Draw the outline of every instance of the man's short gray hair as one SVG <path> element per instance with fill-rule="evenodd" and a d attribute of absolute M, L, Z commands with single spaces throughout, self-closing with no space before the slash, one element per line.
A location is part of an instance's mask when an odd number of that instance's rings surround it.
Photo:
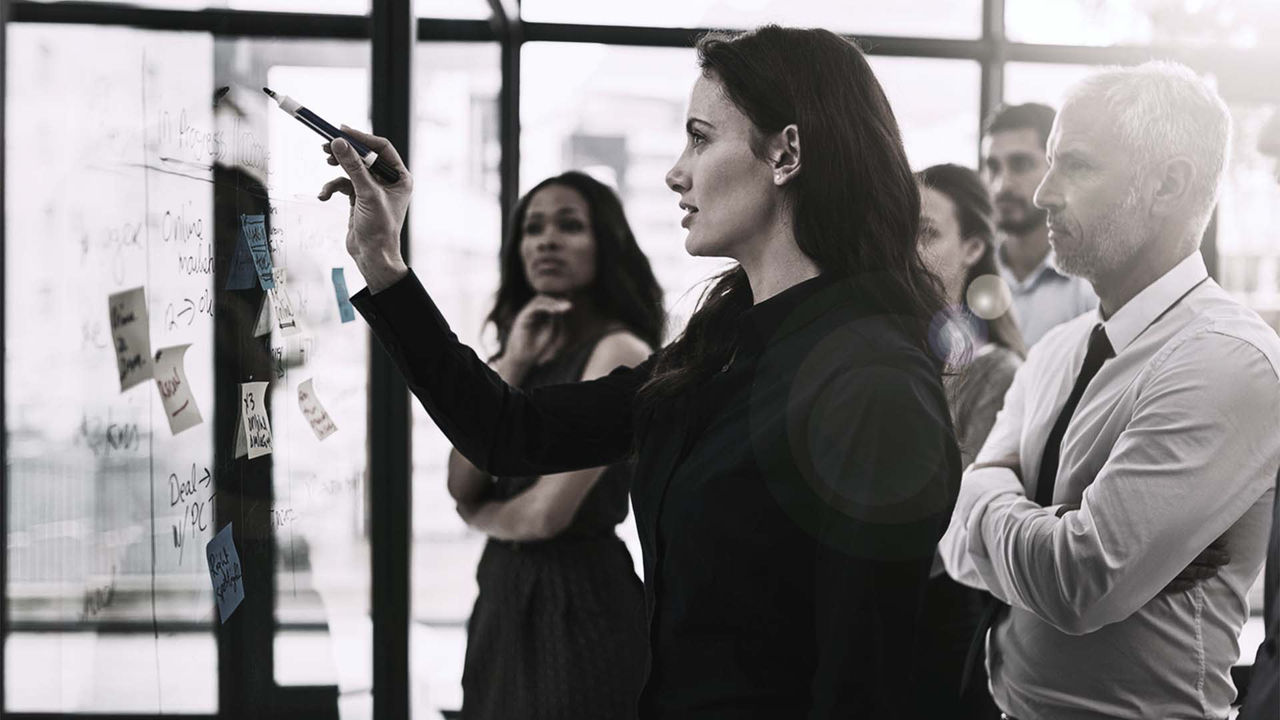
<path fill-rule="evenodd" d="M 1077 82 L 1067 91 L 1063 108 L 1085 99 L 1100 99 L 1120 133 L 1122 140 L 1143 167 L 1181 155 L 1188 157 L 1195 167 L 1196 175 L 1191 186 L 1189 201 L 1202 230 L 1216 202 L 1228 155 L 1231 136 L 1231 120 L 1228 108 L 1214 89 L 1187 66 L 1174 62 L 1153 61 L 1135 66 L 1105 68 Z"/>

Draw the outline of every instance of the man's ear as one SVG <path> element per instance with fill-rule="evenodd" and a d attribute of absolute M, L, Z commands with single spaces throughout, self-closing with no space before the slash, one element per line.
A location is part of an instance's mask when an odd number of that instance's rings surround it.
<path fill-rule="evenodd" d="M 1153 183 L 1155 184 L 1152 211 L 1160 215 L 1167 215 L 1187 205 L 1192 184 L 1196 176 L 1196 168 L 1187 156 L 1177 156 L 1158 164 L 1154 169 Z"/>
<path fill-rule="evenodd" d="M 770 144 L 770 154 L 774 184 L 780 187 L 792 181 L 799 173 L 801 169 L 801 147 L 798 127 L 794 124 L 790 124 L 774 137 Z"/>

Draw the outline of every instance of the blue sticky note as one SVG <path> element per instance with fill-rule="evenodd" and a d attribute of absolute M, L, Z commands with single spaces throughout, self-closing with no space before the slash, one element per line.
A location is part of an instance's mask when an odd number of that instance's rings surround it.
<path fill-rule="evenodd" d="M 244 589 L 241 563 L 233 541 L 232 532 L 232 524 L 228 523 L 206 546 L 206 554 L 216 602 L 222 624 L 226 621 L 244 599 Z"/>
<path fill-rule="evenodd" d="M 242 235 L 251 252 L 254 265 L 261 286 L 264 290 L 273 289 L 275 285 L 271 255 L 266 232 L 264 215 L 241 215 L 241 222 Z"/>
<path fill-rule="evenodd" d="M 342 323 L 352 322 L 355 318 L 355 310 L 350 300 L 349 293 L 345 281 L 344 272 L 343 268 L 333 268 L 331 273 L 340 313 Z"/>
<path fill-rule="evenodd" d="M 263 216 L 249 216 L 241 215 L 241 227 L 240 240 L 236 242 L 229 268 L 226 290 L 240 290 L 249 289 L 254 286 L 257 274 L 253 259 L 244 230 L 245 217 L 256 217 L 260 218 Z"/>

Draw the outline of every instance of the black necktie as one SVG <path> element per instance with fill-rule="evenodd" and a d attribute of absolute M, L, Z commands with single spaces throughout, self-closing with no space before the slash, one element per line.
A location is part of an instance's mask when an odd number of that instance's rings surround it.
<path fill-rule="evenodd" d="M 1043 507 L 1051 504 L 1058 466 L 1062 439 L 1085 390 L 1104 362 L 1115 354 L 1102 323 L 1094 327 L 1090 336 L 1084 361 L 1070 393 L 1053 426 L 1045 444 L 1037 480 L 1035 502 Z M 987 633 L 1008 606 L 993 596 L 989 598 L 969 647 L 962 675 L 960 692 L 963 696 L 967 688 L 978 656 Z"/>
<path fill-rule="evenodd" d="M 1054 424 L 1046 441 L 1040 464 L 1034 501 L 1043 507 L 1051 505 L 1060 455 L 1061 443 L 1073 414 L 1090 382 L 1106 360 L 1115 354 L 1102 324 L 1097 324 L 1091 333 L 1084 361 L 1070 393 Z"/>

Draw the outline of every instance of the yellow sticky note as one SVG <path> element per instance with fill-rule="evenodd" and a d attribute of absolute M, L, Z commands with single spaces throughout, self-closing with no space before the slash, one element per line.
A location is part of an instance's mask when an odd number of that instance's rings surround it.
<path fill-rule="evenodd" d="M 153 372 L 150 346 L 148 314 L 144 288 L 139 287 L 109 295 L 110 324 L 116 355 L 121 391 L 153 378 Z"/>
<path fill-rule="evenodd" d="M 185 373 L 184 364 L 185 353 L 191 345 L 185 344 L 161 349 L 157 351 L 154 366 L 155 380 L 161 396 L 163 406 L 171 431 L 175 435 L 203 422 Z"/>
<path fill-rule="evenodd" d="M 312 379 L 308 379 L 298 385 L 298 402 L 303 415 L 308 421 L 317 439 L 322 441 L 337 430 L 336 425 L 320 403 L 314 392 Z"/>
<path fill-rule="evenodd" d="M 264 382 L 241 383 L 241 401 L 240 416 L 235 457 L 247 456 L 251 460 L 273 452 L 271 427 L 265 406 L 265 396 L 268 383 Z"/>

